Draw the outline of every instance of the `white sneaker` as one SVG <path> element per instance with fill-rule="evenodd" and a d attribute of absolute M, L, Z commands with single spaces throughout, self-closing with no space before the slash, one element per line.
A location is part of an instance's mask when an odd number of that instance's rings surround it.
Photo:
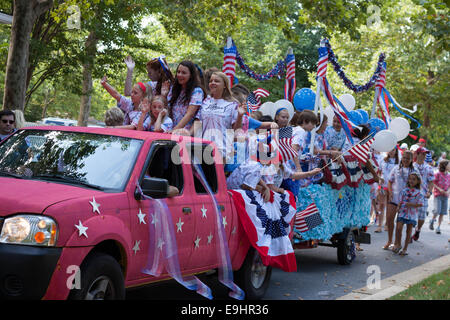
<path fill-rule="evenodd" d="M 440 228 L 439 225 L 436 229 L 436 234 L 441 234 Z"/>

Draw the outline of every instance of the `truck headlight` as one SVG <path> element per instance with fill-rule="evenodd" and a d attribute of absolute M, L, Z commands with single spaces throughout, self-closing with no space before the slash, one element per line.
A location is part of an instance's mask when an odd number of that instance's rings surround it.
<path fill-rule="evenodd" d="M 56 222 L 52 219 L 48 217 L 33 215 L 19 215 L 5 219 L 0 235 L 0 243 L 47 246 L 53 246 L 56 244 L 58 231 Z"/>

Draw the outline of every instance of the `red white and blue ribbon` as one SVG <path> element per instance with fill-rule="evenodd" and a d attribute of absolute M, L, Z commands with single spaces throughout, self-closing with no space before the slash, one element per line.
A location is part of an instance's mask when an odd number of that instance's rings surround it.
<path fill-rule="evenodd" d="M 285 92 L 284 96 L 286 100 L 293 101 L 293 99 L 295 92 L 296 87 L 295 70 L 295 56 L 292 54 L 288 54 L 285 59 L 286 65 L 286 73 L 285 88 Z"/>
<path fill-rule="evenodd" d="M 137 187 L 142 197 L 150 202 L 149 216 L 155 217 L 153 223 L 149 223 L 149 248 L 147 265 L 142 272 L 156 277 L 160 275 L 165 268 L 169 275 L 179 283 L 188 289 L 194 291 L 208 299 L 213 299 L 210 288 L 193 275 L 183 277 L 181 271 L 178 256 L 178 251 L 175 234 L 175 231 L 170 210 L 164 200 L 154 199 L 148 196 L 144 195 L 140 186 L 137 182 Z"/>
<path fill-rule="evenodd" d="M 233 278 L 233 272 L 227 239 L 223 224 L 223 219 L 219 209 L 218 203 L 199 163 L 200 163 L 196 158 L 192 166 L 194 170 L 194 174 L 198 179 L 211 197 L 212 201 L 213 201 L 216 215 L 216 224 L 218 236 L 216 237 L 216 245 L 219 262 L 218 273 L 219 281 L 231 290 L 229 296 L 235 299 L 242 300 L 246 297 L 244 291 L 235 284 Z"/>
<path fill-rule="evenodd" d="M 417 129 L 421 126 L 420 122 L 416 119 L 403 112 L 402 110 L 407 110 L 411 112 L 412 111 L 402 107 L 392 96 L 386 88 L 386 62 L 383 62 L 380 74 L 375 86 L 375 93 L 373 105 L 371 115 L 372 119 L 375 115 L 375 113 L 377 102 L 380 107 L 381 118 L 385 123 L 387 128 L 389 128 L 389 125 L 392 119 L 391 119 L 389 107 L 389 101 L 399 113 L 416 123 L 417 123 Z"/>

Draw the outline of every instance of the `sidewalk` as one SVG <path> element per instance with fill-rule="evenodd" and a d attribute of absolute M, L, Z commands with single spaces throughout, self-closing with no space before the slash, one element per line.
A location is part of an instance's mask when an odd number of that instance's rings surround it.
<path fill-rule="evenodd" d="M 381 284 L 379 289 L 369 289 L 366 287 L 354 290 L 349 294 L 338 298 L 337 300 L 384 300 L 393 296 L 407 289 L 411 285 L 415 284 L 428 277 L 436 273 L 446 270 L 450 265 L 450 254 L 449 254 L 409 270 L 381 280 Z"/>

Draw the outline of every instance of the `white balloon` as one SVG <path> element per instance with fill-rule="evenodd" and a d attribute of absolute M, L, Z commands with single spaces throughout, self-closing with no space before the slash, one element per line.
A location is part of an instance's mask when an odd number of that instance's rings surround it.
<path fill-rule="evenodd" d="M 344 94 L 340 96 L 339 99 L 347 110 L 350 111 L 354 109 L 356 104 L 355 98 L 350 94 Z"/>
<path fill-rule="evenodd" d="M 393 131 L 396 135 L 397 137 L 397 141 L 400 141 L 404 139 L 408 136 L 410 129 L 410 125 L 408 121 L 406 119 L 401 117 L 397 117 L 392 120 L 389 125 L 389 130 Z"/>
<path fill-rule="evenodd" d="M 272 117 L 273 119 L 273 114 L 276 112 L 273 110 L 275 107 L 275 103 L 269 101 L 264 103 L 263 103 L 259 109 L 257 110 L 260 111 L 261 111 L 263 115 L 268 115 Z"/>
<path fill-rule="evenodd" d="M 393 131 L 387 129 L 386 130 L 382 130 L 375 134 L 374 139 L 372 146 L 373 149 L 380 152 L 388 152 L 392 150 L 397 144 L 397 137 Z"/>
<path fill-rule="evenodd" d="M 334 113 L 333 109 L 329 106 L 328 107 L 324 109 L 324 113 L 327 117 L 328 122 L 328 126 L 331 126 L 333 121 Z"/>
<path fill-rule="evenodd" d="M 282 99 L 275 102 L 275 106 L 273 110 L 274 110 L 272 118 L 274 119 L 276 111 L 281 108 L 286 108 L 289 114 L 289 121 L 291 120 L 294 114 L 294 108 L 293 104 L 289 101 L 284 99 Z"/>

